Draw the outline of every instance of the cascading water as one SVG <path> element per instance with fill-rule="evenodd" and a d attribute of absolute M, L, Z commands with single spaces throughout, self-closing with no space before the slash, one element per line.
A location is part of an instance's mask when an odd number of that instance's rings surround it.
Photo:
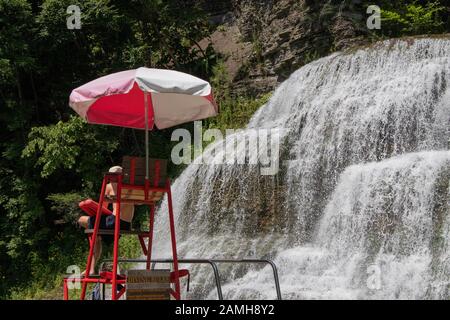
<path fill-rule="evenodd" d="M 308 299 L 331 298 L 449 298 L 450 261 L 449 237 L 450 227 L 450 151 L 446 151 L 450 140 L 450 39 L 390 40 L 352 53 L 337 53 L 309 64 L 298 70 L 276 90 L 270 101 L 255 114 L 246 129 L 226 138 L 226 142 L 246 140 L 249 130 L 257 128 L 283 128 L 282 145 L 280 151 L 279 172 L 274 176 L 261 175 L 259 165 L 225 164 L 190 164 L 175 182 L 173 189 L 179 256 L 193 258 L 223 258 L 267 257 L 275 260 L 279 268 L 283 298 Z M 221 272 L 227 284 L 223 287 L 225 298 L 275 298 L 271 269 L 239 266 L 224 266 Z M 210 268 L 191 266 L 193 283 L 189 297 L 216 299 Z M 155 257 L 168 258 L 169 247 L 167 214 L 160 209 L 156 222 Z M 226 152 L 248 157 L 258 153 L 257 145 L 251 143 Z M 223 140 L 209 146 L 204 152 L 221 163 Z"/>

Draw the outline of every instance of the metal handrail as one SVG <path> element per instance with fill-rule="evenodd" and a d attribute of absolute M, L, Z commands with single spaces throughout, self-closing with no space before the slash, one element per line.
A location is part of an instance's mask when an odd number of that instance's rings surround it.
<path fill-rule="evenodd" d="M 178 259 L 178 263 L 183 264 L 208 264 L 212 267 L 214 274 L 217 291 L 219 300 L 223 300 L 223 296 L 219 273 L 217 263 L 260 263 L 269 264 L 273 271 L 276 292 L 278 301 L 282 299 L 277 268 L 274 262 L 268 259 Z M 145 259 L 119 259 L 117 263 L 145 263 L 148 261 Z M 158 263 L 173 263 L 173 259 L 151 259 L 152 269 Z M 102 264 L 106 262 L 111 262 L 113 259 L 105 259 Z"/>
<path fill-rule="evenodd" d="M 277 298 L 278 300 L 282 300 L 281 296 L 281 292 L 277 268 L 275 264 L 272 260 L 266 259 L 241 259 L 237 260 L 229 259 L 214 259 L 213 261 L 217 263 L 265 263 L 270 265 L 272 269 L 274 277 L 276 293 L 277 293 Z"/>

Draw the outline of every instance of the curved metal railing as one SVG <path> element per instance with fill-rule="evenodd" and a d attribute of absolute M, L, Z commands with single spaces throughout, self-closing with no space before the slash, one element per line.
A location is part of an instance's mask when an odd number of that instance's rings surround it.
<path fill-rule="evenodd" d="M 223 295 L 219 271 L 217 264 L 221 263 L 232 264 L 236 263 L 243 264 L 252 264 L 250 263 L 266 264 L 270 265 L 273 271 L 275 287 L 278 301 L 282 299 L 277 268 L 274 262 L 268 259 L 178 259 L 178 264 L 209 264 L 213 270 L 218 297 L 219 300 L 223 300 Z M 119 259 L 118 262 L 121 263 L 145 263 L 148 261 L 145 259 Z M 159 263 L 173 263 L 173 259 L 151 259 L 152 269 L 154 269 L 155 265 Z M 110 262 L 113 260 L 108 259 L 103 261 L 103 263 Z"/>

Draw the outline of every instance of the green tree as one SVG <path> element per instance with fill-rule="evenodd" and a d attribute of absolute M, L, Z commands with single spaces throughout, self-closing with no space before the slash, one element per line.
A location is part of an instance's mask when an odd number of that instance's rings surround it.
<path fill-rule="evenodd" d="M 386 10 L 382 10 L 382 24 L 393 32 L 397 31 L 402 34 L 410 35 L 438 33 L 443 31 L 444 22 L 440 14 L 444 12 L 445 7 L 441 5 L 438 1 L 430 2 L 423 6 L 423 5 L 418 4 L 417 1 L 406 5 L 404 10 L 398 12 Z"/>
<path fill-rule="evenodd" d="M 381 30 L 374 30 L 371 35 L 387 37 L 395 37 L 426 34 L 436 34 L 449 31 L 450 25 L 448 4 L 443 0 L 425 0 L 427 1 L 412 0 L 390 1 L 383 0 L 375 2 L 365 1 L 365 5 L 375 4 L 379 5 L 381 9 L 381 15 L 382 23 Z"/>
<path fill-rule="evenodd" d="M 196 6 L 180 1 L 57 0 L 0 0 L 0 233 L 0 297 L 5 297 L 34 283 L 37 288 L 53 285 L 57 274 L 63 273 L 68 265 L 83 262 L 86 245 L 83 234 L 72 225 L 79 212 L 77 202 L 84 197 L 97 195 L 102 174 L 110 165 L 119 163 L 123 154 L 143 154 L 143 134 L 130 129 L 88 125 L 68 108 L 68 97 L 72 89 L 97 77 L 121 70 L 145 66 L 182 69 L 203 77 L 207 75 L 216 58 L 211 48 L 201 49 L 197 42 L 208 34 L 209 26 L 203 12 Z M 151 151 L 153 156 L 167 156 L 170 152 L 170 129 L 151 134 Z M 82 25 L 80 30 L 68 30 L 66 26 L 68 5 L 78 5 L 81 10 Z"/>

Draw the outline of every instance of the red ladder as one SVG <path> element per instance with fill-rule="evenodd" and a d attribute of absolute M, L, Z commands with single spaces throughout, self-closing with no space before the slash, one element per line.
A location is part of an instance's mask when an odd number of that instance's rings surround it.
<path fill-rule="evenodd" d="M 77 278 L 68 277 L 64 279 L 64 298 L 66 301 L 69 297 L 68 290 L 68 282 L 82 282 L 81 300 L 85 299 L 86 291 L 88 283 L 100 283 L 111 284 L 112 290 L 112 300 L 118 300 L 125 292 L 125 287 L 117 292 L 117 284 L 126 285 L 126 278 L 122 275 L 118 275 L 117 270 L 119 254 L 120 216 L 120 209 L 121 203 L 132 203 L 138 205 L 147 205 L 149 208 L 149 229 L 148 234 L 144 235 L 140 234 L 139 239 L 143 252 L 147 257 L 146 269 L 150 271 L 155 209 L 155 203 L 167 192 L 167 197 L 172 250 L 173 262 L 173 271 L 171 275 L 171 282 L 175 284 L 175 290 L 171 289 L 171 295 L 178 300 L 180 299 L 180 273 L 177 254 L 175 228 L 173 210 L 170 180 L 166 178 L 165 185 L 161 187 L 159 182 L 160 178 L 160 168 L 159 161 L 155 159 L 155 169 L 153 183 L 151 186 L 149 179 L 145 179 L 144 185 L 139 185 L 133 184 L 135 180 L 135 172 L 134 167 L 136 158 L 131 158 L 131 174 L 127 179 L 131 183 L 123 183 L 124 177 L 124 173 L 108 173 L 104 174 L 96 215 L 95 225 L 93 230 L 89 237 L 89 241 L 90 247 L 86 265 L 85 276 Z M 90 273 L 96 239 L 99 234 L 99 229 L 103 206 L 105 202 L 111 203 L 115 203 L 116 208 L 113 253 L 113 265 L 112 276 L 108 279 L 91 276 Z M 117 193 L 115 197 L 106 197 L 105 192 L 107 183 L 117 183 Z M 143 238 L 148 236 L 148 243 L 146 249 Z"/>

